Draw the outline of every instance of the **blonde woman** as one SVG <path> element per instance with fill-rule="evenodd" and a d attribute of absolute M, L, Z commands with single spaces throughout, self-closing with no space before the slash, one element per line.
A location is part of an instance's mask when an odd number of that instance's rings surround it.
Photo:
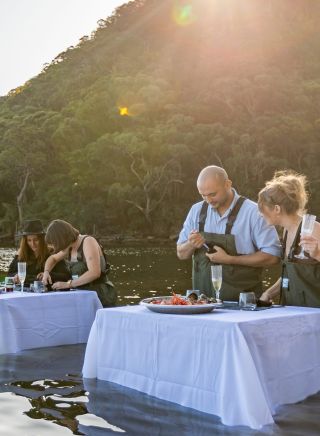
<path fill-rule="evenodd" d="M 283 230 L 282 276 L 268 289 L 262 294 L 261 299 L 267 301 L 280 294 L 281 302 L 288 305 L 320 307 L 320 255 L 319 251 L 320 243 L 320 224 L 316 221 L 311 237 L 304 236 L 300 241 L 300 235 L 302 218 L 308 199 L 308 194 L 306 188 L 306 177 L 291 171 L 276 172 L 273 179 L 267 182 L 265 187 L 259 192 L 258 203 L 260 211 L 269 225 L 281 226 Z M 296 256 L 301 250 L 301 243 L 310 257 L 306 260 L 300 260 Z"/>

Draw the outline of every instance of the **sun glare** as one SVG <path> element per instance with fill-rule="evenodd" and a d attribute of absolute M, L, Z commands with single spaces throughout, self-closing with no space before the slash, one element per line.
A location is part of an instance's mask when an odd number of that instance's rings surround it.
<path fill-rule="evenodd" d="M 176 23 L 180 26 L 186 26 L 192 23 L 195 19 L 192 5 L 190 4 L 177 4 L 174 6 L 173 13 L 173 18 Z"/>

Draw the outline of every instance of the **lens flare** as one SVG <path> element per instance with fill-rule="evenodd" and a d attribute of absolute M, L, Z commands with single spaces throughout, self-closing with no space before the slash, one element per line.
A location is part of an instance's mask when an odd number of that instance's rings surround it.
<path fill-rule="evenodd" d="M 180 26 L 185 26 L 189 25 L 194 22 L 195 18 L 192 5 L 188 4 L 177 4 L 174 6 L 173 13 L 173 18 L 176 23 Z"/>
<path fill-rule="evenodd" d="M 129 112 L 128 107 L 119 107 L 119 114 L 122 116 L 129 116 Z"/>

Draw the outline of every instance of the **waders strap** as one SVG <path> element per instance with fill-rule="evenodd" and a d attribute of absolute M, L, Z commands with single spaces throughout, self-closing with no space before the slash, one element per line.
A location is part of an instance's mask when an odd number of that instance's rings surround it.
<path fill-rule="evenodd" d="M 208 203 L 205 201 L 204 201 L 201 208 L 199 219 L 199 232 L 204 232 L 204 227 L 207 215 Z"/>
<path fill-rule="evenodd" d="M 226 225 L 225 234 L 231 234 L 231 231 L 238 214 L 242 205 L 246 198 L 242 196 L 240 196 L 237 201 L 235 205 L 231 211 L 228 216 L 228 220 Z"/>
<path fill-rule="evenodd" d="M 231 211 L 228 216 L 228 220 L 226 225 L 225 234 L 231 234 L 231 231 L 238 214 L 242 205 L 246 198 L 242 196 L 240 196 L 237 201 L 235 205 Z M 201 208 L 199 219 L 199 232 L 203 232 L 206 219 L 207 216 L 208 204 L 206 201 L 204 201 Z"/>

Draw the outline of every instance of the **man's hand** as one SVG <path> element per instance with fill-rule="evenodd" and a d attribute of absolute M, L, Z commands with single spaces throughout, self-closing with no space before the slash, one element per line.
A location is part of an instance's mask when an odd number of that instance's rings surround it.
<path fill-rule="evenodd" d="M 196 230 L 192 230 L 189 235 L 188 237 L 188 241 L 190 245 L 191 245 L 193 249 L 198 249 L 202 247 L 205 242 L 205 240 L 200 233 Z"/>
<path fill-rule="evenodd" d="M 206 255 L 210 260 L 211 262 L 219 264 L 231 264 L 232 258 L 233 257 L 228 254 L 227 254 L 225 250 L 218 246 L 214 246 L 214 249 L 217 251 L 214 253 L 206 253 Z"/>

